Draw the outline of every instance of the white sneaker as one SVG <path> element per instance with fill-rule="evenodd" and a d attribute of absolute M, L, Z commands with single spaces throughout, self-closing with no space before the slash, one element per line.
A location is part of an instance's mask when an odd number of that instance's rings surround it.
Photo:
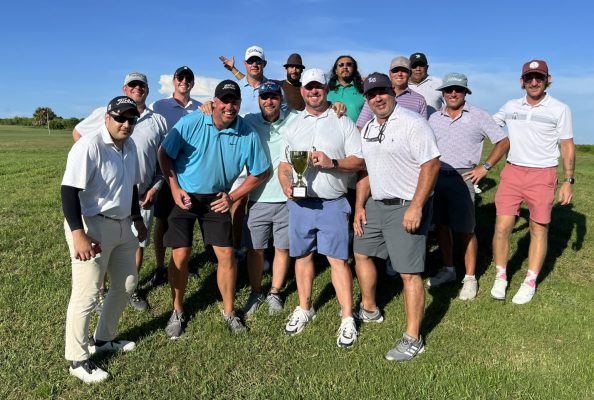
<path fill-rule="evenodd" d="M 135 342 L 131 341 L 123 340 L 111 340 L 113 341 L 108 341 L 104 343 L 104 344 L 100 346 L 95 343 L 94 349 L 95 347 L 94 353 L 104 352 L 113 352 L 120 351 L 127 352 L 135 350 Z"/>
<path fill-rule="evenodd" d="M 463 281 L 462 280 L 463 285 L 459 295 L 459 300 L 471 300 L 476 298 L 478 289 L 478 283 L 476 278 L 465 277 Z"/>
<path fill-rule="evenodd" d="M 88 359 L 83 361 L 77 362 L 71 362 L 69 369 L 70 374 L 76 377 L 81 380 L 85 383 L 90 384 L 95 383 L 99 383 L 105 380 L 109 377 L 109 374 L 105 371 L 98 367 Z"/>
<path fill-rule="evenodd" d="M 348 317 L 343 319 L 339 328 L 338 333 L 337 343 L 338 347 L 348 348 L 352 346 L 357 339 L 358 334 L 354 318 L 352 317 Z"/>
<path fill-rule="evenodd" d="M 315 319 L 316 315 L 313 306 L 308 310 L 303 310 L 301 307 L 297 306 L 290 317 L 290 318 L 285 327 L 285 333 L 290 336 L 298 334 L 303 330 L 306 324 Z"/>
<path fill-rule="evenodd" d="M 427 286 L 432 287 L 437 287 L 449 282 L 456 281 L 456 274 L 455 269 L 450 268 L 446 267 L 442 267 L 435 276 L 429 278 L 427 282 Z"/>
<path fill-rule="evenodd" d="M 523 282 L 515 295 L 512 299 L 513 304 L 525 304 L 531 301 L 535 293 L 535 288 Z"/>
<path fill-rule="evenodd" d="M 491 290 L 491 297 L 497 300 L 504 300 L 506 295 L 506 290 L 508 285 L 508 281 L 505 279 L 496 276 L 493 286 Z"/>

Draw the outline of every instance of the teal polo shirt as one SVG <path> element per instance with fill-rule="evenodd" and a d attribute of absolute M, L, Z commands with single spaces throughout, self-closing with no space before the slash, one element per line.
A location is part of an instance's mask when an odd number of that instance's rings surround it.
<path fill-rule="evenodd" d="M 173 160 L 177 177 L 180 187 L 188 193 L 203 194 L 210 194 L 229 191 L 245 165 L 251 175 L 258 175 L 264 172 L 269 168 L 270 164 L 257 133 L 238 116 L 233 124 L 229 127 L 220 131 L 215 126 L 211 116 L 206 116 L 198 110 L 181 118 L 167 135 L 161 146 Z"/>
<path fill-rule="evenodd" d="M 255 129 L 259 135 L 261 141 L 271 163 L 272 170 L 268 179 L 250 193 L 250 200 L 258 202 L 274 203 L 281 202 L 285 202 L 287 198 L 280 184 L 278 176 L 278 165 L 285 151 L 282 135 L 285 126 L 296 117 L 296 112 L 281 111 L 278 121 L 271 123 L 265 120 L 261 113 L 256 113 L 248 114 L 244 117 L 245 121 Z"/>
<path fill-rule="evenodd" d="M 363 94 L 357 91 L 356 87 L 351 83 L 345 86 L 340 85 L 337 81 L 338 86 L 335 90 L 328 92 L 327 100 L 332 103 L 339 101 L 345 104 L 347 108 L 347 115 L 355 124 L 366 100 L 365 99 Z"/>

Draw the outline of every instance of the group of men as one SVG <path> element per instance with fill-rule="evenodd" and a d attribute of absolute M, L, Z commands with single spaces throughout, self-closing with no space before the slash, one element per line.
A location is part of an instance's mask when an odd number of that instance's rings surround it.
<path fill-rule="evenodd" d="M 376 302 L 377 273 L 373 258 L 388 259 L 402 279 L 406 321 L 405 332 L 384 358 L 406 362 L 425 350 L 421 329 L 425 300 L 424 280 L 426 240 L 430 225 L 435 224 L 444 267 L 426 282 L 431 288 L 458 279 L 453 262 L 453 232 L 460 237 L 466 268 L 459 297 L 463 300 L 475 299 L 479 288 L 475 274 L 477 253 L 473 188 L 503 156 L 508 155 L 496 197 L 497 217 L 493 245 L 497 276 L 490 294 L 496 299 L 505 299 L 510 236 L 522 201 L 529 205 L 531 238 L 528 273 L 512 301 L 520 305 L 531 301 L 546 252 L 547 230 L 556 190 L 557 140 L 561 143 L 565 180 L 559 192 L 560 204 L 568 204 L 572 197 L 574 149 L 569 108 L 545 92 L 551 80 L 546 61 L 532 60 L 522 68 L 521 83 L 527 96 L 507 103 L 494 117 L 465 101 L 471 93 L 466 75 L 450 72 L 443 80 L 429 76 L 427 57 L 420 52 L 392 59 L 387 74 L 376 72 L 362 78 L 353 56 L 338 56 L 328 79 L 320 68 L 305 69 L 300 54 L 291 54 L 286 62 L 287 78 L 281 81 L 268 80 L 263 73 L 267 60 L 261 46 L 247 48 L 244 59 L 245 75 L 234 67 L 234 59 L 220 58 L 238 80 L 224 80 L 216 86 L 213 101 L 203 105 L 190 97 L 195 75 L 186 65 L 175 70 L 173 96 L 145 106 L 149 90 L 146 75 L 136 72 L 126 75 L 123 88 L 125 96 L 118 96 L 76 126 L 62 185 L 65 232 L 72 260 L 72 291 L 66 322 L 66 359 L 70 361 L 70 373 L 87 383 L 101 382 L 110 376 L 89 359 L 98 351 L 134 351 L 135 342 L 115 339 L 118 321 L 128 302 L 141 311 L 149 306 L 135 290 L 153 215 L 157 218 L 154 235 L 157 268 L 153 283 L 162 282 L 167 275 L 171 286 L 173 309 L 165 330 L 172 340 L 181 337 L 187 324 L 183 301 L 188 279 L 194 227 L 197 219 L 205 245 L 211 246 L 217 259 L 217 284 L 223 300 L 222 320 L 234 334 L 246 331 L 245 319 L 234 309 L 238 249 L 247 248 L 247 265 L 251 293 L 242 313 L 247 319 L 266 303 L 270 315 L 284 311 L 283 288 L 292 257 L 295 261 L 295 276 L 299 301 L 284 328 L 288 336 L 299 334 L 316 316 L 311 292 L 315 275 L 314 252 L 326 256 L 331 268 L 331 278 L 341 310 L 337 346 L 349 348 L 358 340 L 357 322 L 381 323 L 384 318 Z M 106 273 L 111 283 L 92 339 L 88 335 L 90 318 Z M 261 285 L 267 249 L 273 247 L 272 285 L 266 294 Z M 347 260 L 353 256 L 362 301 L 353 307 L 353 274 Z M 481 165 L 482 142 L 486 136 L 495 146 Z M 307 154 L 306 169 L 296 169 L 298 152 Z M 167 247 L 173 249 L 168 274 L 164 276 Z M 305 183 L 304 191 L 294 188 L 298 171 Z"/>

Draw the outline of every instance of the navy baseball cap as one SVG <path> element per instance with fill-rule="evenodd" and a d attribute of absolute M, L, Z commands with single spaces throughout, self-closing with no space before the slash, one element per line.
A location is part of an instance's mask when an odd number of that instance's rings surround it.
<path fill-rule="evenodd" d="M 276 95 L 282 96 L 282 91 L 281 86 L 277 83 L 273 81 L 267 81 L 263 83 L 262 83 L 259 88 L 259 94 L 260 96 L 267 93 L 278 94 Z"/>
<path fill-rule="evenodd" d="M 137 103 L 129 97 L 125 96 L 117 96 L 110 101 L 107 107 L 107 112 L 112 112 L 118 114 L 122 114 L 128 111 L 132 112 L 135 116 L 139 117 L 140 114 L 137 108 Z"/>

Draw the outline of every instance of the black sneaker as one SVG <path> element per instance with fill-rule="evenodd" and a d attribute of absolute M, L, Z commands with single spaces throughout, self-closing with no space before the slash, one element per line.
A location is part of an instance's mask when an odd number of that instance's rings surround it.
<path fill-rule="evenodd" d="M 155 270 L 152 281 L 152 285 L 154 288 L 168 282 L 168 275 L 167 268 L 163 267 L 157 267 Z"/>

